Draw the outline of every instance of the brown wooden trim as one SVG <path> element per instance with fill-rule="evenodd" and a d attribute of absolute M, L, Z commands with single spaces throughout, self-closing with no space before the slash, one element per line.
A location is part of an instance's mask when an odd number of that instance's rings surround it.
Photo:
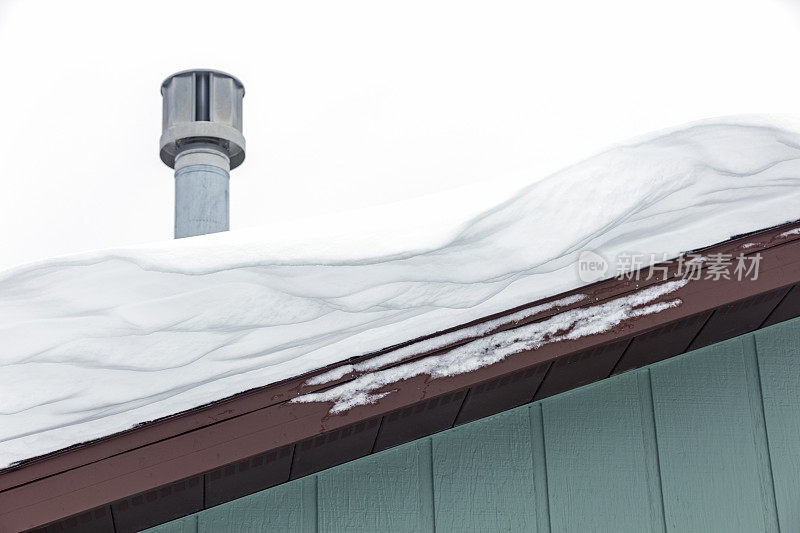
<path fill-rule="evenodd" d="M 780 234 L 800 224 L 789 224 L 706 248 L 705 253 L 761 253 L 763 257 L 758 281 L 693 281 L 664 299 L 680 298 L 683 303 L 678 307 L 632 319 L 603 334 L 545 345 L 538 349 L 520 353 L 470 373 L 434 380 L 422 375 L 385 388 L 394 391 L 374 405 L 360 406 L 338 415 L 329 415 L 329 403 L 287 403 L 297 395 L 324 389 L 354 378 L 352 374 L 330 383 L 311 387 L 304 382 L 327 369 L 258 389 L 148 425 L 58 453 L 0 472 L 0 531 L 13 531 L 32 527 L 97 508 L 186 479 L 277 450 L 294 447 L 291 471 L 284 476 L 273 472 L 270 484 L 297 477 L 389 446 L 530 401 L 541 384 L 541 396 L 649 362 L 633 358 L 622 364 L 646 338 L 662 337 L 660 344 L 680 332 L 685 337 L 690 334 L 680 324 L 690 317 L 699 317 L 718 312 L 740 312 L 740 330 L 713 331 L 713 337 L 745 333 L 744 328 L 769 322 L 770 317 L 792 318 L 793 305 L 777 314 L 777 306 L 790 300 L 787 295 L 800 278 L 800 234 L 781 238 Z M 567 308 L 593 305 L 659 282 L 607 280 L 484 319 L 503 317 L 520 309 L 578 293 L 590 295 L 585 301 Z M 579 355 L 624 340 L 628 349 L 617 362 L 611 357 L 597 368 L 596 359 Z M 494 331 L 511 329 L 546 318 L 566 307 L 535 315 L 523 321 L 504 323 Z M 412 434 L 392 422 L 402 416 L 406 412 L 409 423 L 424 429 L 420 435 Z M 464 402 L 461 411 L 441 407 L 443 397 L 458 397 Z M 675 353 L 662 354 L 665 358 L 682 352 L 695 338 L 675 343 Z M 552 372 L 553 361 L 561 368 L 574 368 L 572 384 L 570 373 Z M 746 301 L 763 301 L 769 292 L 773 303 L 757 306 Z M 204 508 L 225 499 L 219 494 L 214 501 L 203 501 Z M 266 487 L 251 478 L 249 487 Z M 545 380 L 532 379 L 540 369 Z M 758 307 L 758 319 L 747 310 Z M 408 360 L 430 355 L 418 353 Z M 708 319 L 697 334 L 709 327 Z M 674 264 L 668 276 L 675 276 Z M 758 245 L 744 248 L 746 242 Z"/>

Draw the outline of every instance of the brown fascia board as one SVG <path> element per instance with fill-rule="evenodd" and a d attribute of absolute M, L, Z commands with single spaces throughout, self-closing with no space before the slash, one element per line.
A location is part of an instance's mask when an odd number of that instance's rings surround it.
<path fill-rule="evenodd" d="M 606 332 L 569 340 L 563 340 L 512 355 L 498 362 L 467 373 L 436 379 L 423 375 L 393 383 L 380 390 L 391 393 L 372 404 L 356 406 L 340 414 L 330 414 L 331 402 L 291 403 L 297 396 L 328 389 L 357 378 L 353 371 L 332 382 L 309 386 L 308 379 L 346 364 L 369 360 L 399 346 L 349 360 L 298 377 L 266 386 L 98 440 L 57 452 L 0 471 L 0 532 L 42 527 L 41 531 L 134 531 L 189 514 L 350 460 L 604 378 L 800 315 L 800 254 L 800 234 L 786 234 L 800 227 L 797 221 L 733 239 L 698 251 L 704 254 L 762 254 L 758 280 L 695 280 L 656 301 L 681 299 L 680 306 L 626 320 Z M 400 345 L 405 346 L 575 294 L 588 295 L 583 301 L 537 313 L 517 322 L 502 322 L 485 336 L 540 321 L 567 310 L 600 304 L 677 277 L 677 263 L 667 262 L 667 275 L 647 280 L 609 279 Z M 414 353 L 393 366 L 445 351 L 475 339 L 466 338 L 434 351 Z"/>

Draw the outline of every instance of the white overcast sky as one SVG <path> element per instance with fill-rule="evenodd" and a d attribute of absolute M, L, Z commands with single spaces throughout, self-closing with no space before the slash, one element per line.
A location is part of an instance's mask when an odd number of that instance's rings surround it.
<path fill-rule="evenodd" d="M 343 1 L 242 2 L 230 1 L 72 1 L 0 0 L 0 268 L 49 256 L 172 238 L 173 173 L 158 160 L 162 79 L 175 71 L 197 67 L 217 68 L 238 76 L 246 86 L 244 126 L 248 149 L 245 163 L 231 175 L 231 224 L 234 229 L 399 201 L 483 182 L 532 181 L 628 137 L 706 117 L 755 113 L 800 113 L 800 3 L 787 0 L 605 0 L 537 2 Z"/>

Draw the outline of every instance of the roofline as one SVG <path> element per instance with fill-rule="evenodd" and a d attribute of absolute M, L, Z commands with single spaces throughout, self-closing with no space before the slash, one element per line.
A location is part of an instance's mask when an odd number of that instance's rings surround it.
<path fill-rule="evenodd" d="M 705 253 L 762 254 L 759 280 L 740 282 L 733 280 L 693 280 L 669 295 L 682 301 L 680 306 L 627 320 L 605 333 L 545 345 L 464 374 L 436 379 L 422 375 L 385 387 L 393 392 L 374 404 L 357 406 L 341 414 L 330 415 L 331 403 L 289 403 L 293 398 L 353 380 L 358 376 L 351 371 L 337 380 L 318 385 L 308 385 L 308 378 L 351 363 L 371 359 L 396 347 L 338 363 L 304 375 L 256 389 L 117 434 L 58 452 L 0 471 L 0 532 L 31 528 L 89 510 L 114 512 L 114 521 L 134 511 L 136 496 L 155 494 L 152 505 L 164 504 L 166 511 L 160 514 L 149 509 L 146 514 L 164 521 L 196 511 L 262 489 L 411 440 L 644 365 L 800 315 L 800 234 L 784 235 L 800 225 L 796 222 L 742 236 L 701 250 Z M 424 338 L 432 338 L 575 294 L 589 295 L 584 301 L 537 313 L 517 322 L 507 321 L 483 336 L 537 322 L 567 310 L 600 304 L 677 277 L 675 261 L 667 263 L 667 276 L 641 281 L 610 279 L 511 309 Z M 159 496 L 153 488 L 177 485 L 184 485 L 186 497 Z M 392 366 L 425 357 L 432 352 L 416 352 Z M 436 350 L 440 354 L 474 339 L 468 338 Z M 419 338 L 397 346 L 412 346 Z M 247 474 L 261 469 L 255 479 Z"/>

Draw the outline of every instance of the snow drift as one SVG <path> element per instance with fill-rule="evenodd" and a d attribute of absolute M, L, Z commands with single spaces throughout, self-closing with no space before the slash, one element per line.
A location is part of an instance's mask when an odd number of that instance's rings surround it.
<path fill-rule="evenodd" d="M 80 254 L 20 267 L 0 275 L 0 467 L 260 386 L 580 286 L 575 263 L 580 251 L 591 250 L 609 258 L 628 251 L 672 256 L 749 231 L 800 218 L 800 135 L 766 125 L 705 124 L 620 146 L 534 183 L 502 204 L 462 224 L 419 228 L 351 217 L 320 225 L 303 238 L 298 232 L 242 231 L 153 245 Z M 415 218 L 412 204 L 406 217 Z"/>

